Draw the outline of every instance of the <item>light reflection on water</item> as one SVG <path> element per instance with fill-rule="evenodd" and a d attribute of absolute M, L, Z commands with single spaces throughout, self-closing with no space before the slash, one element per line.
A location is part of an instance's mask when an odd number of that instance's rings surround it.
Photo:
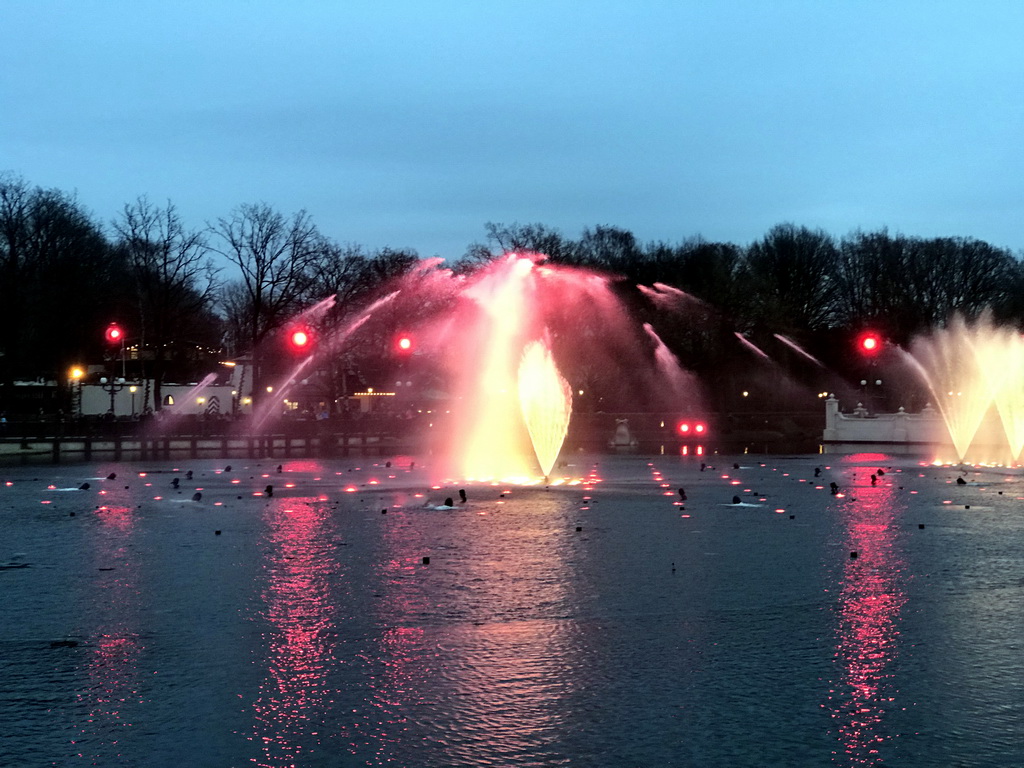
<path fill-rule="evenodd" d="M 842 507 L 846 550 L 858 556 L 849 556 L 843 569 L 838 605 L 838 622 L 835 660 L 839 668 L 839 681 L 830 694 L 831 713 L 841 750 L 833 761 L 845 765 L 865 766 L 883 764 L 892 749 L 887 747 L 893 736 L 886 718 L 896 706 L 895 666 L 899 649 L 900 613 L 906 599 L 903 573 L 905 566 L 898 538 L 897 507 L 903 504 L 897 500 L 893 482 L 884 474 L 873 486 L 869 477 L 876 469 L 859 467 L 857 471 L 857 486 L 848 489 L 850 498 Z M 853 462 L 870 460 L 871 456 L 855 455 L 847 460 Z"/>
<path fill-rule="evenodd" d="M 327 681 L 329 669 L 336 661 L 333 655 L 334 605 L 330 595 L 330 584 L 337 576 L 339 569 L 329 550 L 326 507 L 311 498 L 289 498 L 272 501 L 264 512 L 267 549 L 263 565 L 265 584 L 262 593 L 264 604 L 261 614 L 268 626 L 262 642 L 266 652 L 266 674 L 253 705 L 255 720 L 255 737 L 262 753 L 255 764 L 271 768 L 301 764 L 304 754 L 321 741 L 323 720 L 331 702 Z"/>
<path fill-rule="evenodd" d="M 545 755 L 561 729 L 559 692 L 574 669 L 568 662 L 562 622 L 546 617 L 564 607 L 569 579 L 557 530 L 564 498 L 542 497 L 534 500 L 528 524 L 518 528 L 497 525 L 485 515 L 437 516 L 431 526 L 389 523 L 381 533 L 383 548 L 374 613 L 377 634 L 367 662 L 371 670 L 365 720 L 347 728 L 351 753 L 366 757 L 369 765 L 387 765 L 408 758 L 410 743 L 431 749 L 433 764 L 531 764 Z M 421 563 L 428 546 L 428 532 L 435 548 L 431 566 Z"/>
<path fill-rule="evenodd" d="M 733 472 L 771 501 L 736 509 L 730 480 L 673 457 L 656 466 L 628 457 L 601 464 L 598 491 L 469 486 L 469 502 L 446 511 L 435 506 L 452 488 L 426 490 L 405 467 L 391 471 L 392 489 L 380 469 L 288 463 L 285 478 L 257 466 L 240 478 L 207 469 L 201 504 L 189 501 L 191 488 L 172 496 L 158 466 L 141 480 L 95 481 L 92 493 L 60 492 L 78 481 L 18 479 L 0 498 L 0 538 L 32 566 L 0 572 L 0 721 L 0 765 L 302 765 L 534 765 L 781 766 L 835 765 L 1022 766 L 1020 634 L 1024 481 L 956 488 L 952 475 L 911 465 L 870 485 L 869 474 L 893 459 L 863 455 L 825 470 L 820 487 L 810 481 L 817 457 L 764 466 L 751 462 Z M 689 493 L 685 519 L 661 486 L 661 477 Z M 835 477 L 847 494 L 830 497 L 825 481 Z M 280 489 L 275 498 L 255 497 L 270 482 Z"/>
<path fill-rule="evenodd" d="M 84 667 L 86 685 L 78 690 L 76 697 L 83 710 L 84 719 L 73 742 L 79 755 L 103 762 L 121 757 L 120 745 L 127 737 L 123 730 L 132 728 L 131 709 L 139 700 L 139 658 L 142 651 L 137 620 L 141 605 L 138 556 L 133 546 L 134 512 L 129 506 L 108 504 L 96 509 L 99 531 L 87 540 L 93 544 L 92 560 L 94 567 L 104 572 L 98 586 L 99 595 L 86 633 L 91 639 Z"/>

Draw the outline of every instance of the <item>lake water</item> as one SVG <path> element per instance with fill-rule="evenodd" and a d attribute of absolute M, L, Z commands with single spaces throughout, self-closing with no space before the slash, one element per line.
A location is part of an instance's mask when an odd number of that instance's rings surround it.
<path fill-rule="evenodd" d="M 1000 766 L 1024 766 L 1024 478 L 995 470 L 965 475 L 891 456 L 864 454 L 850 456 L 744 457 L 697 457 L 577 456 L 568 470 L 585 482 L 569 487 L 465 486 L 469 501 L 460 504 L 457 486 L 431 488 L 421 465 L 351 462 L 231 462 L 112 464 L 8 469 L 0 479 L 0 564 L 0 586 L 0 766 L 204 766 Z"/>

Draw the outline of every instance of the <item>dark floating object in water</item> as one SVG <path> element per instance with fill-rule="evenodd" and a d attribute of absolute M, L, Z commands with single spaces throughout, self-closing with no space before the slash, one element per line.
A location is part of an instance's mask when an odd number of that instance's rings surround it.
<path fill-rule="evenodd" d="M 741 500 L 739 496 L 734 495 L 732 500 L 732 504 L 737 505 L 741 503 Z"/>
<path fill-rule="evenodd" d="M 202 493 L 198 492 L 195 492 L 192 497 L 192 501 L 196 502 L 200 501 L 202 497 Z"/>
<path fill-rule="evenodd" d="M 687 496 L 684 488 L 680 487 L 678 491 L 680 498 L 683 502 L 687 500 Z"/>
<path fill-rule="evenodd" d="M 50 648 L 69 648 L 76 647 L 80 644 L 75 640 L 56 640 L 50 642 Z"/>
<path fill-rule="evenodd" d="M 172 486 L 175 490 L 179 488 L 180 480 L 179 478 L 175 477 L 172 481 Z"/>
<path fill-rule="evenodd" d="M 918 528 L 920 529 L 924 529 L 925 528 L 925 524 L 918 524 Z"/>
<path fill-rule="evenodd" d="M 429 565 L 430 563 L 430 557 L 425 555 L 422 559 L 422 563 L 425 565 Z"/>
<path fill-rule="evenodd" d="M 222 534 L 221 530 L 215 530 L 214 534 L 218 536 Z"/>
<path fill-rule="evenodd" d="M 194 471 L 190 470 L 186 472 L 186 479 L 190 481 L 193 477 L 193 472 Z"/>
<path fill-rule="evenodd" d="M 267 497 L 273 497 L 273 485 L 267 485 L 264 492 Z"/>
<path fill-rule="evenodd" d="M 79 490 L 88 490 L 90 489 L 90 485 L 88 482 L 84 482 L 79 488 Z"/>
<path fill-rule="evenodd" d="M 278 464 L 276 472 L 281 473 L 283 472 L 283 465 Z"/>
<path fill-rule="evenodd" d="M 858 552 L 856 551 L 851 551 L 850 554 L 850 559 L 854 559 L 858 557 Z"/>
<path fill-rule="evenodd" d="M 839 490 L 839 488 L 836 482 L 831 482 L 830 485 L 830 492 L 833 496 L 834 495 L 838 494 Z"/>
<path fill-rule="evenodd" d="M 29 567 L 30 563 L 9 563 L 0 565 L 0 570 L 18 569 L 25 568 Z M 71 513 L 72 515 L 75 513 Z"/>
<path fill-rule="evenodd" d="M 227 465 L 224 469 L 224 472 L 229 472 L 232 470 L 232 466 L 231 465 Z"/>
<path fill-rule="evenodd" d="M 467 495 L 465 490 L 464 489 L 460 489 L 458 493 L 460 497 L 461 503 L 466 503 L 467 501 Z"/>
<path fill-rule="evenodd" d="M 582 526 L 576 526 L 576 530 L 577 532 L 581 532 L 582 530 Z"/>
<path fill-rule="evenodd" d="M 392 465 L 390 460 L 385 463 L 385 467 L 387 468 L 391 468 Z"/>
<path fill-rule="evenodd" d="M 69 516 L 73 517 L 77 515 L 76 514 L 74 511 L 71 511 L 69 514 Z"/>
<path fill-rule="evenodd" d="M 956 482 L 957 485 L 966 485 L 966 481 L 961 477 L 957 477 Z"/>
<path fill-rule="evenodd" d="M 451 507 L 452 507 L 454 503 L 452 497 L 446 497 L 445 501 L 444 502 L 444 506 Z"/>
<path fill-rule="evenodd" d="M 117 477 L 116 473 L 112 472 L 105 478 L 109 480 L 113 480 Z"/>
<path fill-rule="evenodd" d="M 387 514 L 388 510 L 386 508 L 381 510 L 381 514 Z"/>

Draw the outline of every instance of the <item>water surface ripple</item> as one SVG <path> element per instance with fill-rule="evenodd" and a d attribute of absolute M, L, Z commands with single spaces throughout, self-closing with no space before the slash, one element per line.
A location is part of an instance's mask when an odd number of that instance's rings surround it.
<path fill-rule="evenodd" d="M 468 502 L 442 508 L 459 488 L 433 488 L 419 469 L 404 464 L 285 462 L 281 471 L 253 464 L 227 471 L 213 462 L 9 469 L 0 487 L 0 765 L 381 766 L 1001 766 L 1024 765 L 1024 619 L 1024 481 L 1018 472 L 972 472 L 957 486 L 957 471 L 864 453 L 850 457 L 730 458 L 665 456 L 578 457 L 572 470 L 587 483 L 565 488 L 468 486 Z"/>

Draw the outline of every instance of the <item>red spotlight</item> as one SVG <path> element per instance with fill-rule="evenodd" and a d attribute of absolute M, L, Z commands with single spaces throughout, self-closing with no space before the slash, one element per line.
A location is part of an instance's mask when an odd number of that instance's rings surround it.
<path fill-rule="evenodd" d="M 691 425 L 687 422 L 680 422 L 678 426 L 678 430 L 680 434 L 684 434 L 685 435 L 690 433 Z"/>
<path fill-rule="evenodd" d="M 124 338 L 124 330 L 116 323 L 112 323 L 105 329 L 104 336 L 106 341 L 111 344 L 118 344 L 123 342 Z"/>
<path fill-rule="evenodd" d="M 395 346 L 397 351 L 402 354 L 410 354 L 413 350 L 415 345 L 412 337 L 408 334 L 400 334 L 395 340 Z"/>
<path fill-rule="evenodd" d="M 861 334 L 858 339 L 857 346 L 859 351 L 863 354 L 868 356 L 872 356 L 878 353 L 882 347 L 882 339 L 876 332 L 869 331 Z"/>
<path fill-rule="evenodd" d="M 287 342 L 289 347 L 293 353 L 309 353 L 313 347 L 314 337 L 312 332 L 307 326 L 295 326 L 287 332 Z"/>

